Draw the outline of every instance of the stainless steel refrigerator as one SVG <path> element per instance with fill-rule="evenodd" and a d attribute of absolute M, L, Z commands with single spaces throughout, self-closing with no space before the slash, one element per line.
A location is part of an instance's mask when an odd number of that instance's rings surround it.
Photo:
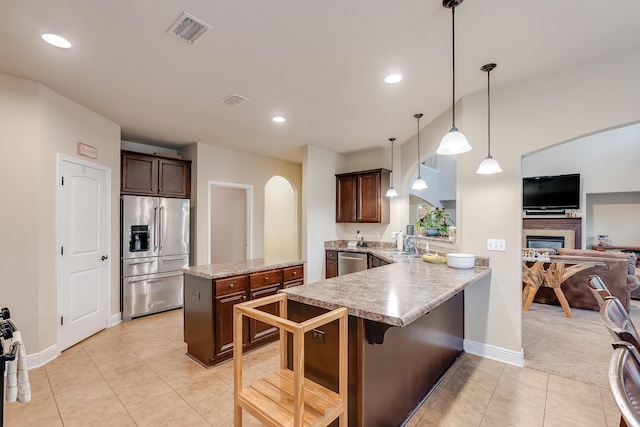
<path fill-rule="evenodd" d="M 168 198 L 121 195 L 121 306 L 123 320 L 130 320 L 135 317 L 181 307 L 183 302 L 183 274 L 180 269 L 189 265 L 190 204 L 188 199 Z"/>

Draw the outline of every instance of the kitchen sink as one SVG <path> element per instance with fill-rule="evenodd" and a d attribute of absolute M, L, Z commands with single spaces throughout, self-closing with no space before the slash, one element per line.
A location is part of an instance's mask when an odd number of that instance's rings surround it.
<path fill-rule="evenodd" d="M 419 254 L 411 253 L 404 251 L 379 251 L 379 253 L 385 256 L 392 258 L 417 258 L 421 256 Z"/>

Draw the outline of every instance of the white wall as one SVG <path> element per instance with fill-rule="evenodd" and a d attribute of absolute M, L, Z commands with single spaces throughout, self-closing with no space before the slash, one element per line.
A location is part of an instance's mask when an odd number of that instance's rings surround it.
<path fill-rule="evenodd" d="M 601 193 L 588 195 L 585 212 L 587 219 L 585 230 L 586 240 L 586 248 L 590 248 L 597 243 L 597 235 L 608 235 L 611 245 L 640 247 L 640 191 L 635 192 Z"/>
<path fill-rule="evenodd" d="M 95 163 L 112 168 L 111 195 L 111 216 L 115 221 L 119 218 L 120 156 L 120 129 L 118 125 L 37 83 L 0 73 L 0 116 L 4 118 L 0 131 L 0 139 L 5 160 L 0 172 L 2 198 L 6 203 L 0 211 L 0 233 L 4 243 L 0 248 L 0 284 L 2 291 L 2 304 L 12 309 L 12 318 L 21 330 L 28 354 L 37 353 L 55 345 L 57 341 L 57 230 L 56 208 L 57 184 L 57 153 L 76 157 L 76 143 L 82 142 L 97 148 L 99 154 Z M 111 314 L 119 312 L 119 263 L 111 262 Z M 111 259 L 117 259 L 119 254 L 119 228 L 116 222 L 111 229 Z"/>
<path fill-rule="evenodd" d="M 345 161 L 344 156 L 308 144 L 305 148 L 303 164 L 302 221 L 303 234 L 302 239 L 303 257 L 307 262 L 305 274 L 307 283 L 313 283 L 325 277 L 325 264 L 324 241 L 337 240 L 335 217 L 335 174 L 343 170 Z"/>
<path fill-rule="evenodd" d="M 197 265 L 209 264 L 207 257 L 208 249 L 207 245 L 208 213 L 208 181 L 218 181 L 248 185 L 253 185 L 253 258 L 262 258 L 264 254 L 264 239 L 265 187 L 270 178 L 278 175 L 284 177 L 297 189 L 302 188 L 302 170 L 300 164 L 278 160 L 254 154 L 232 150 L 199 142 L 185 152 L 185 158 L 191 158 L 195 154 L 197 158 L 194 162 L 195 167 L 192 171 L 192 215 L 193 229 L 192 236 L 194 250 L 193 263 Z"/>

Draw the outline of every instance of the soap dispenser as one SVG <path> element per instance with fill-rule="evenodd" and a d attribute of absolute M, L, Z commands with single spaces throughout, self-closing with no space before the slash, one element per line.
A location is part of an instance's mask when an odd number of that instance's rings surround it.
<path fill-rule="evenodd" d="M 362 240 L 362 237 L 360 231 L 358 230 L 356 234 L 356 240 L 358 245 L 360 245 Z"/>

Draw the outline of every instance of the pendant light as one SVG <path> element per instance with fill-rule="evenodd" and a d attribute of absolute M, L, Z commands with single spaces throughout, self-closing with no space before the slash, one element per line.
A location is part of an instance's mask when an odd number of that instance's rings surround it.
<path fill-rule="evenodd" d="M 417 127 L 418 133 L 417 131 L 418 159 L 418 177 L 413 183 L 411 188 L 414 190 L 422 190 L 428 188 L 427 184 L 421 177 L 421 171 L 420 148 L 420 128 L 419 124 L 420 118 L 424 115 L 419 113 L 412 116 L 417 119 Z"/>
<path fill-rule="evenodd" d="M 488 127 L 487 125 L 488 135 L 487 139 L 488 145 L 488 153 L 485 159 L 481 163 L 478 168 L 476 172 L 478 174 L 493 174 L 503 172 L 498 162 L 491 156 L 490 151 L 490 72 L 498 66 L 494 63 L 490 63 L 481 67 L 481 70 L 487 72 L 487 83 L 488 89 L 487 93 L 488 107 Z"/>
<path fill-rule="evenodd" d="M 450 130 L 442 139 L 438 149 L 436 150 L 437 154 L 446 155 L 451 155 L 463 153 L 471 150 L 472 148 L 469 144 L 466 138 L 455 126 L 455 40 L 455 8 L 463 2 L 463 0 L 443 0 L 443 7 L 451 9 L 452 13 L 452 92 L 452 126 Z"/>
<path fill-rule="evenodd" d="M 391 164 L 390 183 L 390 187 L 386 193 L 386 197 L 390 197 L 390 198 L 398 196 L 398 193 L 393 186 L 393 175 L 394 155 L 393 144 L 396 139 L 397 138 L 388 138 L 391 143 Z"/>

